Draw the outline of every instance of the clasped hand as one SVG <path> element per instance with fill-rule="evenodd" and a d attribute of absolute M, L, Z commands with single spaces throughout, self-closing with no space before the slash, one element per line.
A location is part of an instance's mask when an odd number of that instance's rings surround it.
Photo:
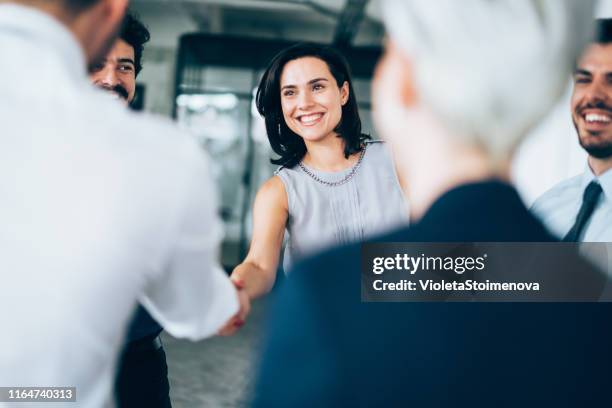
<path fill-rule="evenodd" d="M 222 336 L 229 336 L 235 333 L 245 324 L 246 318 L 250 312 L 250 298 L 247 292 L 244 288 L 244 283 L 241 281 L 233 278 L 232 281 L 237 290 L 237 294 L 239 302 L 239 309 L 237 313 L 229 319 L 227 323 L 218 331 L 218 334 Z"/>

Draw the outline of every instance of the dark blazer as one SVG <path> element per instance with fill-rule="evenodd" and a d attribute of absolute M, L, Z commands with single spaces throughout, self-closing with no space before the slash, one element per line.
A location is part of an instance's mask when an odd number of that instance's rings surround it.
<path fill-rule="evenodd" d="M 609 387 L 612 369 L 612 307 L 608 304 L 582 303 L 362 303 L 360 296 L 360 245 L 352 245 L 326 252 L 297 266 L 280 292 L 272 311 L 270 331 L 264 348 L 256 390 L 254 407 L 405 407 L 480 406 L 484 407 L 575 406 L 610 406 Z M 554 240 L 538 220 L 529 213 L 514 189 L 506 184 L 492 181 L 462 186 L 443 195 L 418 223 L 377 239 L 386 242 L 518 242 L 522 241 L 541 242 Z M 585 263 L 584 273 L 598 273 Z"/>

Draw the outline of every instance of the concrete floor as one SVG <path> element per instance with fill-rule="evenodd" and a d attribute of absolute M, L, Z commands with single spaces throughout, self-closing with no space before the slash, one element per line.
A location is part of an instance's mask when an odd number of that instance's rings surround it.
<path fill-rule="evenodd" d="M 175 339 L 166 334 L 162 335 L 168 362 L 171 400 L 174 408 L 222 408 L 248 407 L 254 379 L 254 370 L 264 329 L 268 299 L 264 298 L 254 302 L 248 323 L 233 337 L 215 337 L 196 343 Z"/>

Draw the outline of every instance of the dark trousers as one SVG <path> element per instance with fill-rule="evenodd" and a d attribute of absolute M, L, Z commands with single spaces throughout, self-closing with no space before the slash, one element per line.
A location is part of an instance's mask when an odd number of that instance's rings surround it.
<path fill-rule="evenodd" d="M 115 385 L 117 408 L 138 408 L 142 407 L 153 408 L 171 408 L 169 392 L 168 372 L 165 353 L 163 347 L 156 350 L 151 348 L 133 347 L 127 346 L 122 355 Z"/>

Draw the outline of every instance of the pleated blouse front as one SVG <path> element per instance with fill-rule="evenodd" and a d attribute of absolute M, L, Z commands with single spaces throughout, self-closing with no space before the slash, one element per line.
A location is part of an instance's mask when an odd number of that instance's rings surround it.
<path fill-rule="evenodd" d="M 376 141 L 366 143 L 366 149 L 359 165 L 352 177 L 343 184 L 331 186 L 316 180 L 312 176 L 329 183 L 334 183 L 345 179 L 354 169 L 349 168 L 339 172 L 324 172 L 306 167 L 311 176 L 298 165 L 291 168 L 280 167 L 275 173 L 283 182 L 288 197 L 289 215 L 286 228 L 287 236 L 283 262 L 284 270 L 288 271 L 293 263 L 303 257 L 331 246 L 361 241 L 401 225 L 408 223 L 408 206 L 400 187 L 391 156 L 384 143 Z"/>

